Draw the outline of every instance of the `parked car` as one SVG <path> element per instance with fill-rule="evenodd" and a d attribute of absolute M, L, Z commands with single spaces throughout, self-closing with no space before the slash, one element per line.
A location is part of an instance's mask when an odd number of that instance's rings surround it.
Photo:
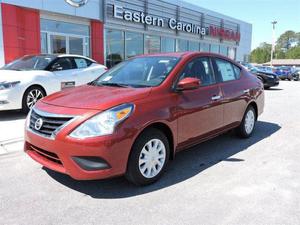
<path fill-rule="evenodd" d="M 212 53 L 189 52 L 180 53 L 157 54 L 132 58 L 115 66 L 93 82 L 87 85 L 59 92 L 44 98 L 36 104 L 27 117 L 25 139 L 25 152 L 35 160 L 49 169 L 69 175 L 73 178 L 78 180 L 101 179 L 125 174 L 128 180 L 139 185 L 149 184 L 157 180 L 162 174 L 168 163 L 169 159 L 174 159 L 175 153 L 232 129 L 236 130 L 241 137 L 247 138 L 253 133 L 257 117 L 263 112 L 264 104 L 264 93 L 263 86 L 256 76 L 248 72 L 238 64 L 228 58 Z"/>
<path fill-rule="evenodd" d="M 291 67 L 286 66 L 283 66 L 279 67 L 275 67 L 274 69 L 274 73 L 278 75 L 278 77 L 282 80 L 289 80 L 289 81 L 293 80 L 292 71 L 291 72 Z"/>
<path fill-rule="evenodd" d="M 268 72 L 261 70 L 257 67 L 253 67 L 250 71 L 251 72 L 255 75 L 256 75 L 259 80 L 263 83 L 265 89 L 269 89 L 271 87 L 278 86 L 279 84 L 280 79 L 279 78 L 277 75 L 271 72 Z"/>
<path fill-rule="evenodd" d="M 27 55 L 8 64 L 1 68 L 0 73 L 0 110 L 12 110 L 21 109 L 25 112 L 28 112 L 38 100 L 48 95 L 66 88 L 77 86 L 89 83 L 99 77 L 106 69 L 106 67 L 97 63 L 93 60 L 79 55 Z"/>
<path fill-rule="evenodd" d="M 293 80 L 295 81 L 299 81 L 300 74 L 300 70 L 295 70 L 292 74 Z"/>

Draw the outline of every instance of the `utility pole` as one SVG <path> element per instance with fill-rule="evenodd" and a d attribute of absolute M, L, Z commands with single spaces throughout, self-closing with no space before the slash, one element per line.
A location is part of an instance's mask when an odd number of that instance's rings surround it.
<path fill-rule="evenodd" d="M 272 68 L 273 65 L 273 56 L 275 49 L 275 26 L 277 23 L 277 21 L 273 21 L 271 22 L 272 26 L 272 41 L 271 56 L 271 60 L 270 62 Z"/>

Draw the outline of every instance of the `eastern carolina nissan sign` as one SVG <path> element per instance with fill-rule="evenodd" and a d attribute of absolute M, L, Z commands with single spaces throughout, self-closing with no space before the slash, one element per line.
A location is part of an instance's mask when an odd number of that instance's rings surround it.
<path fill-rule="evenodd" d="M 168 18 L 167 25 L 170 29 L 190 33 L 201 35 L 209 35 L 215 37 L 221 38 L 224 40 L 229 40 L 239 42 L 240 40 L 240 33 L 235 31 L 216 27 L 211 25 L 210 27 L 202 27 L 196 24 L 180 22 L 173 18 Z M 164 18 L 148 15 L 143 12 L 133 12 L 126 10 L 121 6 L 113 5 L 113 14 L 114 18 L 121 19 L 126 21 L 145 24 L 155 26 L 161 27 L 165 27 L 166 22 Z"/>

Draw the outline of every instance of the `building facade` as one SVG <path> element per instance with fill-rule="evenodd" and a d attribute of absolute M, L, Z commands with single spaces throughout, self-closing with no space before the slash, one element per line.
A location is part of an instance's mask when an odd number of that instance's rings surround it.
<path fill-rule="evenodd" d="M 205 51 L 219 53 L 239 61 L 247 61 L 251 50 L 252 26 L 248 23 L 182 1 L 160 0 L 35 0 L 28 1 L 20 0 L 0 0 L 1 4 L 0 17 L 0 64 L 8 63 L 17 58 L 27 54 L 48 53 L 59 53 L 78 54 L 88 56 L 110 67 L 123 60 L 139 54 L 162 52 L 187 51 Z"/>

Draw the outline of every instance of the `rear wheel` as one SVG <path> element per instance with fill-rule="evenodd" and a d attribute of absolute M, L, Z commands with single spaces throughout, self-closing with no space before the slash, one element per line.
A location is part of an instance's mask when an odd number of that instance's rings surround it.
<path fill-rule="evenodd" d="M 168 162 L 170 150 L 168 140 L 164 133 L 163 134 L 160 130 L 151 128 L 152 129 L 147 130 L 140 135 L 133 146 L 131 154 L 129 158 L 127 170 L 126 174 L 126 178 L 131 182 L 137 185 L 145 185 L 150 184 L 158 180 L 162 174 L 165 169 Z"/>
<path fill-rule="evenodd" d="M 246 111 L 244 115 L 243 119 L 240 125 L 237 129 L 237 133 L 240 137 L 245 138 L 247 138 L 251 136 L 255 127 L 256 119 L 256 112 L 253 106 L 249 106 Z"/>
<path fill-rule="evenodd" d="M 32 86 L 25 91 L 22 102 L 22 110 L 24 113 L 28 113 L 31 108 L 35 105 L 37 101 L 46 96 L 46 94 L 44 90 L 41 87 L 37 86 Z"/>

